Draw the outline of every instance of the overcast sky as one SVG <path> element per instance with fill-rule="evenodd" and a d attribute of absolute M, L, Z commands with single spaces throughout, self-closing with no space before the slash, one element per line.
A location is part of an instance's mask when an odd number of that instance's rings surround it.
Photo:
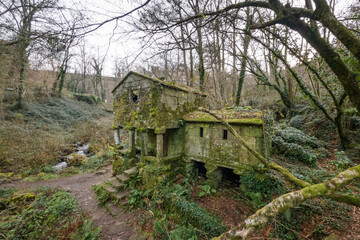
<path fill-rule="evenodd" d="M 106 24 L 96 31 L 86 36 L 85 40 L 88 53 L 96 56 L 105 57 L 103 75 L 108 76 L 114 76 L 114 62 L 116 58 L 122 59 L 128 56 L 130 61 L 131 61 L 137 57 L 135 64 L 142 65 L 147 65 L 143 62 L 149 52 L 144 52 L 138 56 L 141 48 L 141 44 L 138 40 L 139 35 L 130 32 L 131 28 L 125 21 L 131 21 L 131 17 L 137 17 L 135 12 L 131 16 L 117 22 L 112 22 Z M 85 14 L 89 17 L 89 21 L 96 22 L 101 22 L 112 17 L 123 14 L 140 5 L 145 0 L 138 0 L 134 1 L 126 0 L 71 0 L 73 7 L 80 9 L 85 9 Z M 337 0 L 338 4 L 336 10 L 337 14 L 341 14 L 351 3 L 358 0 Z M 303 4 L 304 0 L 303 0 L 296 1 Z"/>

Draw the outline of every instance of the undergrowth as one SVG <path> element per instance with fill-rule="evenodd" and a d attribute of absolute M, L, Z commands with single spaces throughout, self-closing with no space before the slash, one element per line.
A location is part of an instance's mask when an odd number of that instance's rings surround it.
<path fill-rule="evenodd" d="M 305 163 L 305 164 L 314 166 L 317 160 L 321 159 L 327 156 L 329 154 L 325 148 L 325 144 L 314 137 L 309 136 L 300 130 L 295 128 L 284 125 L 280 125 L 274 128 L 276 132 L 272 138 L 273 153 L 282 155 L 293 161 L 299 161 Z"/>
<path fill-rule="evenodd" d="M 2 190 L 0 193 L 0 204 L 1 208 L 0 215 L 0 231 L 5 239 L 13 240 L 18 239 L 83 239 L 94 240 L 99 238 L 101 229 L 95 228 L 82 212 L 78 209 L 76 198 L 66 191 L 60 190 L 52 190 L 48 188 L 43 188 L 25 193 L 19 193 L 12 189 L 8 190 Z"/>
<path fill-rule="evenodd" d="M 250 171 L 240 177 L 240 189 L 243 195 L 251 201 L 248 201 L 252 204 L 255 209 L 261 208 L 271 201 L 273 196 L 277 196 L 285 193 L 284 187 L 284 183 L 279 179 L 275 178 L 271 173 L 260 174 L 253 171 Z"/>
<path fill-rule="evenodd" d="M 220 217 L 208 212 L 201 206 L 191 199 L 189 188 L 190 186 L 186 179 L 182 184 L 173 184 L 165 178 L 153 188 L 146 189 L 142 177 L 137 173 L 133 173 L 124 183 L 124 188 L 131 192 L 127 197 L 127 204 L 130 209 L 135 209 L 139 208 L 146 209 L 152 212 L 152 217 L 148 220 L 153 222 L 153 227 L 151 235 L 156 239 L 186 239 L 195 239 L 202 238 L 209 239 L 219 235 L 226 230 L 226 226 L 223 225 Z"/>
<path fill-rule="evenodd" d="M 347 226 L 351 219 L 350 215 L 351 207 L 347 205 L 340 203 L 330 199 L 323 199 L 319 200 L 315 199 L 313 200 L 308 200 L 296 207 L 288 210 L 284 213 L 278 216 L 272 223 L 270 236 L 275 238 L 292 240 L 299 239 L 323 239 L 335 230 L 343 230 Z M 303 228 L 314 218 L 317 219 L 313 231 L 305 238 L 302 232 Z"/>
<path fill-rule="evenodd" d="M 20 173 L 28 172 L 24 175 L 32 175 L 41 173 L 45 167 L 50 166 L 58 161 L 59 157 L 64 156 L 74 151 L 74 142 L 89 142 L 91 151 L 95 154 L 107 146 L 111 140 L 111 115 L 102 110 L 99 106 L 91 105 L 73 100 L 69 99 L 55 98 L 48 98 L 40 102 L 29 102 L 25 103 L 24 108 L 19 110 L 6 110 L 5 120 L 0 125 L 0 172 L 5 173 L 13 172 Z"/>

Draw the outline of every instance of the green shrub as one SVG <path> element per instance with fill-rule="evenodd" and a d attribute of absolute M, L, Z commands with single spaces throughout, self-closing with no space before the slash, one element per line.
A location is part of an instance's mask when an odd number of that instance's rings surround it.
<path fill-rule="evenodd" d="M 352 166 L 353 164 L 353 162 L 349 159 L 344 151 L 340 151 L 335 153 L 335 160 L 332 161 L 332 163 L 336 168 L 340 172 Z"/>
<path fill-rule="evenodd" d="M 277 179 L 272 175 L 270 173 L 260 174 L 253 171 L 250 171 L 240 177 L 240 189 L 246 197 L 250 198 L 251 202 L 255 208 L 259 208 L 265 205 L 267 201 L 271 200 L 273 195 L 276 194 L 280 195 L 284 193 L 283 184 L 284 183 Z"/>
<path fill-rule="evenodd" d="M 74 96 L 76 100 L 88 103 L 89 104 L 97 104 L 101 103 L 101 98 L 98 97 L 98 96 L 91 94 L 83 94 L 75 93 Z"/>
<path fill-rule="evenodd" d="M 105 205 L 107 202 L 115 200 L 114 196 L 106 190 L 105 186 L 101 185 L 93 185 L 91 189 L 95 194 L 97 198 L 98 202 L 98 205 L 101 207 L 105 206 Z"/>
<path fill-rule="evenodd" d="M 101 227 L 95 228 L 93 225 L 92 221 L 86 220 L 84 220 L 75 233 L 70 235 L 70 238 L 73 240 L 95 240 L 99 239 L 101 232 Z"/>
<path fill-rule="evenodd" d="M 204 208 L 200 206 L 195 202 L 189 201 L 182 197 L 171 200 L 172 208 L 177 211 L 180 216 L 182 225 L 191 224 L 199 230 L 201 235 L 205 236 L 207 238 L 212 238 L 220 235 L 226 231 L 227 227 L 222 224 L 222 220 L 217 216 L 213 214 L 208 213 Z"/>
<path fill-rule="evenodd" d="M 129 176 L 129 179 L 124 182 L 124 188 L 131 191 L 127 198 L 130 208 L 141 207 L 149 207 L 155 209 L 161 209 L 157 220 L 154 224 L 154 229 L 156 236 L 162 236 L 165 240 L 168 236 L 168 217 L 170 217 L 181 226 L 188 227 L 190 223 L 191 225 L 188 230 L 184 228 L 173 232 L 174 236 L 181 231 L 189 231 L 189 234 L 193 233 L 190 228 L 194 227 L 198 230 L 197 234 L 209 238 L 217 236 L 224 232 L 227 228 L 222 223 L 221 219 L 217 215 L 209 213 L 202 207 L 195 202 L 190 200 L 190 191 L 180 184 L 173 184 L 169 182 L 166 177 L 157 183 L 155 187 L 146 189 L 142 176 L 137 172 Z M 187 185 L 187 180 L 183 182 Z"/>
<path fill-rule="evenodd" d="M 170 239 L 175 240 L 181 240 L 185 239 L 190 240 L 196 240 L 198 239 L 195 228 L 190 224 L 186 226 L 182 225 L 177 225 L 175 229 L 170 231 L 169 236 L 170 234 Z"/>
<path fill-rule="evenodd" d="M 21 239 L 57 239 L 60 237 L 65 238 L 72 233 L 67 230 L 73 227 L 77 228 L 79 222 L 81 223 L 86 220 L 77 207 L 77 202 L 74 196 L 63 190 L 55 191 L 43 188 L 35 191 L 34 193 L 27 193 L 20 195 L 13 194 L 13 196 L 7 195 L 5 209 L 3 209 L 2 216 L 8 216 L 8 221 L 0 224 L 0 232 L 6 236 L 6 239 L 14 240 Z M 92 231 L 96 231 L 92 228 L 91 223 L 87 226 L 90 232 L 86 233 L 90 236 Z M 77 238 L 80 239 L 87 239 L 85 238 Z M 95 238 L 87 238 L 90 239 L 97 239 Z"/>
<path fill-rule="evenodd" d="M 303 124 L 304 117 L 300 115 L 295 115 L 297 116 L 292 117 L 289 122 L 289 125 L 294 128 L 301 129 L 301 128 Z"/>
<path fill-rule="evenodd" d="M 216 190 L 212 188 L 210 187 L 212 186 L 207 185 L 203 185 L 201 186 L 197 186 L 201 189 L 198 193 L 198 196 L 201 197 L 205 196 L 206 195 L 210 195 L 217 192 L 216 191 Z"/>
<path fill-rule="evenodd" d="M 316 139 L 315 137 L 311 137 L 305 134 L 301 131 L 295 128 L 291 127 L 277 127 L 275 134 L 272 138 L 272 142 L 273 152 L 278 154 L 282 154 L 292 160 L 299 161 L 310 165 L 314 165 L 319 157 L 324 157 L 329 153 L 323 148 L 324 144 Z M 313 149 L 322 149 L 315 151 Z"/>
<path fill-rule="evenodd" d="M 49 124 L 53 130 L 56 126 L 60 131 L 62 127 L 69 128 L 77 122 L 84 121 L 84 122 L 93 121 L 97 118 L 106 115 L 106 112 L 99 108 L 95 108 L 88 104 L 68 99 L 60 98 L 49 98 L 42 102 L 31 102 L 25 103 L 24 108 L 17 111 L 16 113 L 19 114 L 19 113 L 23 115 L 25 121 L 34 121 L 38 127 L 48 127 Z"/>
<path fill-rule="evenodd" d="M 76 212 L 77 210 L 77 201 L 74 196 L 73 197 L 70 193 L 63 191 L 58 191 L 46 202 L 46 206 L 45 215 L 47 215 L 47 219 L 44 224 L 48 224 L 59 219 L 59 218 L 63 218 L 72 214 Z M 41 201 L 41 199 L 38 200 Z"/>
<path fill-rule="evenodd" d="M 81 166 L 80 165 L 80 169 L 84 171 L 91 170 L 97 170 L 109 163 L 109 159 L 110 160 L 108 157 L 90 156 L 87 161 Z"/>

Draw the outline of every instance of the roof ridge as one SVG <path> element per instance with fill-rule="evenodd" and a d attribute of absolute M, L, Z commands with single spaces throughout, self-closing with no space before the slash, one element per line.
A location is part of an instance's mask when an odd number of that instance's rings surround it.
<path fill-rule="evenodd" d="M 181 85 L 175 82 L 171 82 L 171 83 L 158 79 L 133 71 L 129 71 L 129 72 L 115 87 L 112 91 L 113 94 L 117 88 L 131 75 L 136 75 L 147 79 L 161 84 L 167 87 L 171 88 L 175 88 L 182 91 L 189 92 L 193 92 L 193 93 L 205 96 L 207 96 L 207 94 L 199 90 L 185 85 Z"/>

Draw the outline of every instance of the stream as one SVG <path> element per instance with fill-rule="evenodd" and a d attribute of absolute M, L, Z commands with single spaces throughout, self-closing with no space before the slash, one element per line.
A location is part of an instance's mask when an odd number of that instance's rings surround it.
<path fill-rule="evenodd" d="M 72 153 L 68 155 L 64 158 L 65 160 L 58 163 L 51 167 L 56 171 L 60 171 L 67 167 L 67 163 L 66 161 L 71 159 L 73 157 L 72 154 L 74 154 L 84 156 L 89 156 L 89 152 L 90 153 L 88 149 L 90 145 L 89 143 L 79 144 L 81 143 L 75 143 L 74 145 L 75 149 L 76 150 Z"/>

